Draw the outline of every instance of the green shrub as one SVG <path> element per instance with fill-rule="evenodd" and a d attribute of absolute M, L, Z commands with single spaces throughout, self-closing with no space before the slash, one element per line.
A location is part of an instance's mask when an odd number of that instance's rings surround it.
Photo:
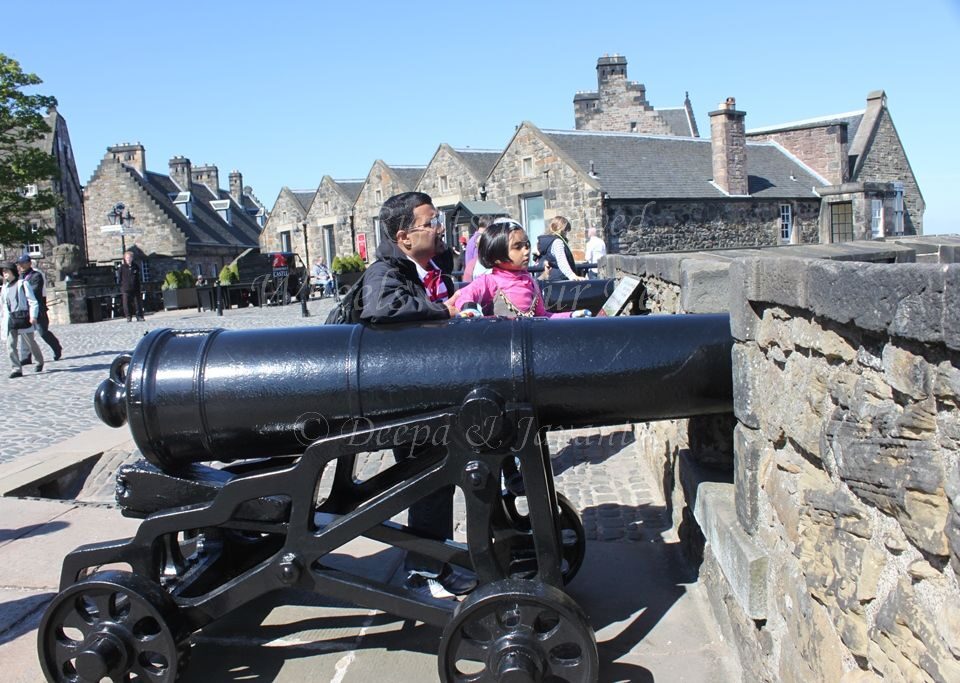
<path fill-rule="evenodd" d="M 357 253 L 342 257 L 335 257 L 331 267 L 332 272 L 339 274 L 351 272 L 360 272 L 365 270 L 366 264 Z"/>
<path fill-rule="evenodd" d="M 219 274 L 219 282 L 223 285 L 227 285 L 239 282 L 239 275 L 236 263 L 226 265 L 222 268 Z"/>
<path fill-rule="evenodd" d="M 168 289 L 187 288 L 195 286 L 196 278 L 190 270 L 185 269 L 182 271 L 171 271 L 166 274 L 164 281 L 162 285 L 162 289 Z"/>

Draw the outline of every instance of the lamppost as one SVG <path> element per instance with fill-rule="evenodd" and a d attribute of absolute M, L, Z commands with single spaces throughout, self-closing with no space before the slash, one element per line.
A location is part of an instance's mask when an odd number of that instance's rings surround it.
<path fill-rule="evenodd" d="M 126 252 L 125 243 L 125 234 L 131 231 L 128 230 L 136 220 L 122 202 L 118 202 L 114 206 L 107 214 L 107 218 L 111 226 L 118 226 L 119 229 L 114 228 L 114 231 L 119 232 L 121 239 L 122 254 Z"/>

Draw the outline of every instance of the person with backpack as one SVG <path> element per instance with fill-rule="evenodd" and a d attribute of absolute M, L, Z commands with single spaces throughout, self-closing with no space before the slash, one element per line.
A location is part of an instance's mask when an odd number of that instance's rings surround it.
<path fill-rule="evenodd" d="M 35 327 L 41 338 L 52 349 L 54 361 L 60 360 L 62 353 L 62 346 L 59 340 L 49 329 L 49 320 L 45 288 L 46 284 L 44 274 L 32 268 L 32 259 L 28 254 L 24 254 L 19 257 L 16 264 L 20 278 L 32 288 L 39 305 L 39 313 Z M 33 362 L 30 356 L 24 356 L 25 360 L 21 361 L 24 365 Z"/>
<path fill-rule="evenodd" d="M 13 368 L 9 378 L 17 378 L 22 376 L 22 366 L 18 349 L 19 337 L 23 336 L 36 361 L 35 372 L 42 372 L 44 365 L 43 353 L 34 337 L 34 327 L 40 315 L 40 305 L 32 287 L 23 279 L 19 279 L 17 265 L 13 263 L 3 263 L 2 268 L 3 285 L 0 289 L 0 328 L 5 332 L 8 354 Z"/>
<path fill-rule="evenodd" d="M 417 321 L 446 320 L 459 312 L 448 300 L 454 291 L 452 280 L 442 273 L 433 261 L 442 240 L 443 222 L 429 195 L 418 192 L 407 192 L 387 198 L 379 214 L 381 232 L 376 261 L 367 268 L 360 283 L 358 303 L 351 299 L 348 306 L 357 312 L 360 323 L 381 325 Z M 452 599 L 476 588 L 476 579 L 449 564 L 407 551 L 404 562 L 404 586 L 416 594 L 435 598 Z M 453 539 L 453 486 L 446 486 L 416 502 L 409 507 L 408 526 L 423 537 L 439 540 Z M 423 459 L 430 461 L 444 456 L 446 445 L 394 447 L 394 456 L 398 463 L 405 459 Z M 406 360 L 399 355 L 394 361 L 400 365 Z"/>

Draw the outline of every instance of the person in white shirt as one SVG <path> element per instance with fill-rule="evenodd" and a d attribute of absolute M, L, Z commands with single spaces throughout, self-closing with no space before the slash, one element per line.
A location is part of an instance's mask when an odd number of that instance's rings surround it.
<path fill-rule="evenodd" d="M 597 230 L 594 226 L 588 229 L 588 238 L 585 250 L 585 260 L 590 263 L 599 263 L 599 260 L 607 254 L 606 246 L 603 240 L 597 236 Z M 588 271 L 588 276 L 592 279 L 598 278 L 598 272 L 597 268 L 593 268 Z"/>

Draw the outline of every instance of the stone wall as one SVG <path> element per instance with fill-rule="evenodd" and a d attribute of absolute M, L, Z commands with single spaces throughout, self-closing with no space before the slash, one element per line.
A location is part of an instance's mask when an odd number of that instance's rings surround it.
<path fill-rule="evenodd" d="M 351 220 L 353 204 L 340 190 L 331 178 L 325 176 L 319 186 L 314 200 L 307 214 L 310 253 L 313 260 L 319 257 L 325 256 L 325 227 L 332 226 L 334 238 L 332 253 L 334 257 L 352 254 L 355 250 L 351 230 Z M 327 265 L 331 265 L 332 259 Z"/>
<path fill-rule="evenodd" d="M 792 205 L 794 231 L 796 243 L 809 244 L 819 242 L 820 200 L 764 200 L 751 198 L 746 200 L 682 201 L 660 200 L 642 203 L 609 202 L 606 211 L 607 238 L 610 250 L 625 254 L 776 245 L 780 244 L 780 204 Z"/>
<path fill-rule="evenodd" d="M 698 463 L 696 443 L 711 431 L 686 420 L 638 427 L 638 440 L 649 446 L 648 464 L 662 476 L 683 538 L 705 538 L 699 580 L 706 586 L 724 630 L 740 649 L 745 681 L 960 681 L 960 336 L 960 265 L 916 264 L 902 246 L 872 242 L 735 252 L 607 258 L 606 270 L 645 278 L 647 309 L 660 312 L 729 310 L 734 338 L 734 405 L 732 484 L 710 472 L 723 472 L 723 457 Z M 776 252 L 821 258 L 779 258 Z M 695 519 L 699 534 L 682 527 Z"/>
<path fill-rule="evenodd" d="M 285 231 L 290 233 L 290 250 L 303 255 L 303 234 L 297 235 L 293 232 L 302 228 L 302 224 L 306 221 L 307 215 L 297 198 L 286 188 L 282 188 L 259 239 L 261 251 L 266 252 L 282 251 L 280 234 Z"/>
<path fill-rule="evenodd" d="M 772 141 L 779 144 L 826 179 L 828 183 L 838 185 L 846 181 L 849 176 L 847 148 L 847 129 L 845 125 L 832 124 L 764 133 L 747 134 L 749 142 Z"/>
<path fill-rule="evenodd" d="M 126 248 L 136 247 L 146 255 L 160 254 L 178 259 L 186 258 L 186 237 L 160 206 L 129 174 L 135 173 L 109 157 L 104 159 L 84 190 L 87 244 L 87 256 L 90 261 L 106 265 L 122 258 L 121 239 L 115 233 L 101 233 L 100 227 L 107 224 L 107 214 L 117 202 L 122 202 L 136 220 L 134 226 L 142 234 L 125 237 Z"/>
<path fill-rule="evenodd" d="M 866 153 L 859 171 L 855 180 L 859 182 L 869 181 L 880 182 L 902 181 L 904 185 L 904 233 L 910 235 L 919 235 L 923 233 L 922 227 L 923 213 L 925 205 L 905 152 L 888 111 L 885 107 L 881 113 L 877 130 L 872 143 Z"/>
<path fill-rule="evenodd" d="M 425 170 L 423 175 L 418 182 L 416 190 L 429 194 L 437 208 L 453 208 L 459 201 L 478 199 L 482 179 L 476 179 L 462 161 L 444 145 L 438 151 L 434 158 Z M 440 181 L 442 175 L 447 177 L 447 188 L 443 188 Z"/>

